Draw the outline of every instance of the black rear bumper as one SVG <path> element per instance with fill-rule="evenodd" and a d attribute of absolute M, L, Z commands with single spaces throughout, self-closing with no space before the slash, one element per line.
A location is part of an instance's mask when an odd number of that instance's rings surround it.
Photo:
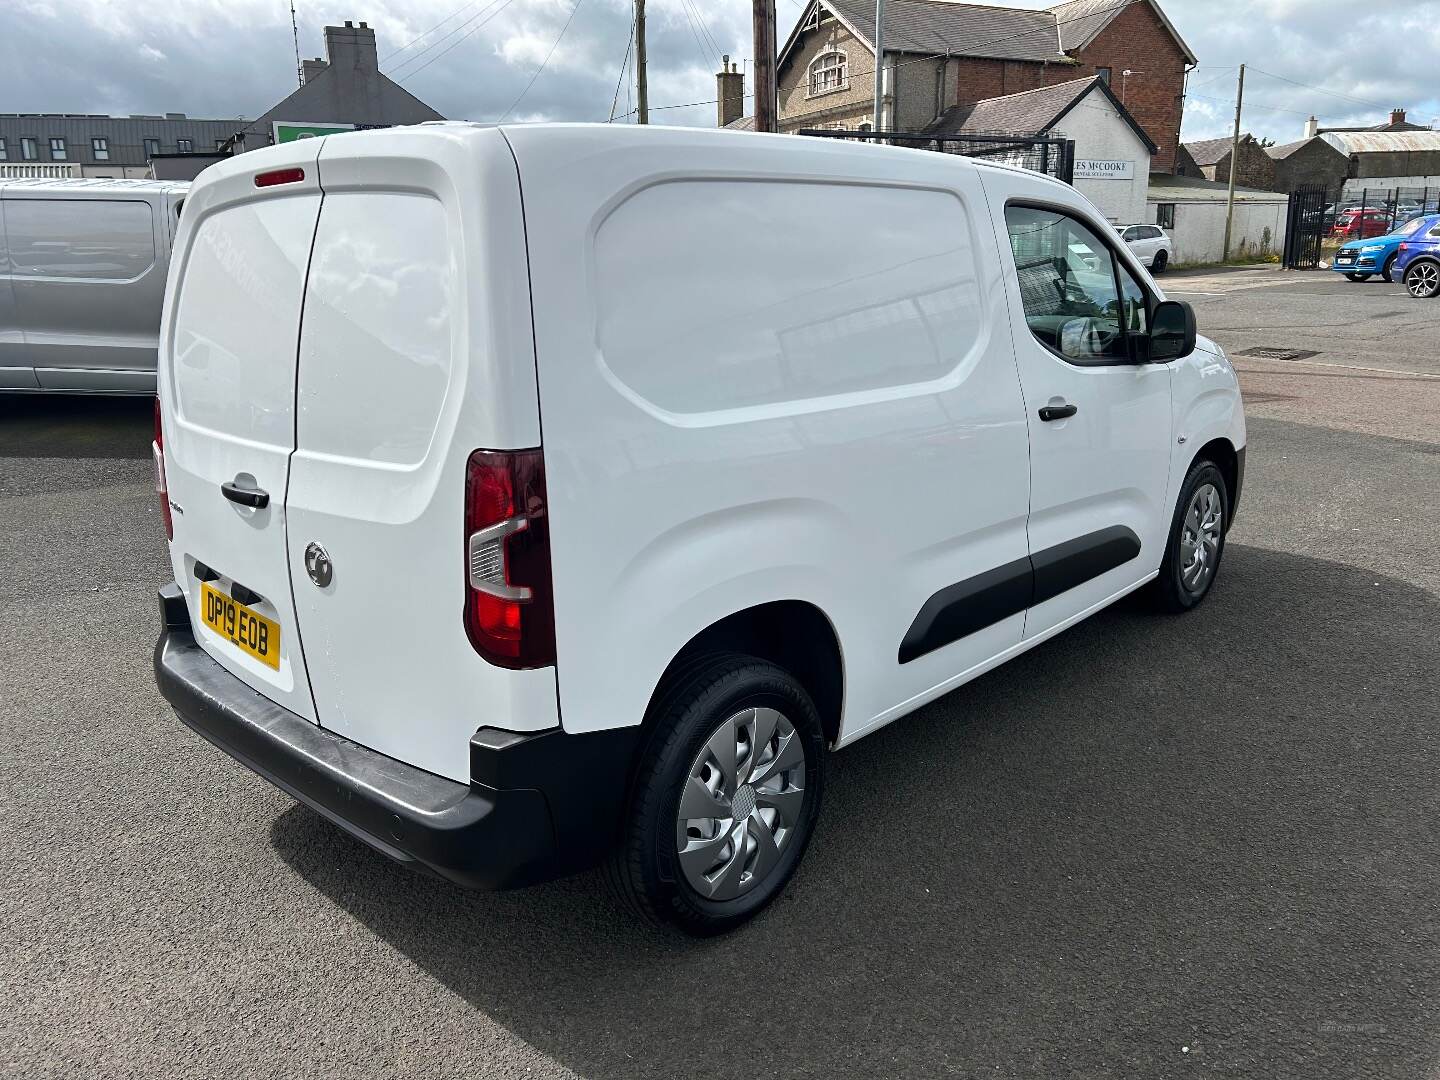
<path fill-rule="evenodd" d="M 215 661 L 196 642 L 182 591 L 172 583 L 159 592 L 164 626 L 153 659 L 159 688 L 185 724 L 238 761 L 344 829 L 389 856 L 473 889 L 513 888 L 561 876 L 597 863 L 616 841 L 639 728 L 569 736 L 559 729 L 528 735 L 482 727 L 471 740 L 471 783 L 463 784 L 405 764 L 332 733 L 266 699 Z"/>

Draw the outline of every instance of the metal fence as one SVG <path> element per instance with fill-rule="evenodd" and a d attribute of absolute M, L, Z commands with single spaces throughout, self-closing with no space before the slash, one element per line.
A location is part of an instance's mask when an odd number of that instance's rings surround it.
<path fill-rule="evenodd" d="M 797 133 L 804 136 L 845 139 L 922 149 L 979 158 L 997 163 L 1017 166 L 1048 175 L 1069 183 L 1073 183 L 1075 143 L 1062 135 L 1009 132 L 996 132 L 961 134 L 933 134 L 899 131 L 863 131 L 844 129 L 802 129 Z"/>

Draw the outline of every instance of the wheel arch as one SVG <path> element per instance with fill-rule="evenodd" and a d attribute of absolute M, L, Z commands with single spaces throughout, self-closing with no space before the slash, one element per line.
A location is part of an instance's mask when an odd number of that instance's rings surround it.
<path fill-rule="evenodd" d="M 700 657 L 720 652 L 741 653 L 769 661 L 791 673 L 805 687 L 819 713 L 827 742 L 833 746 L 839 737 L 844 699 L 844 664 L 839 639 L 831 619 L 813 602 L 789 599 L 762 603 L 731 613 L 696 633 L 673 657 L 651 693 L 650 706 Z M 646 724 L 650 723 L 652 709 L 647 707 Z"/>
<path fill-rule="evenodd" d="M 1227 492 L 1226 519 L 1228 532 L 1229 523 L 1233 523 L 1239 493 L 1240 475 L 1239 453 L 1229 438 L 1222 436 L 1211 440 L 1199 448 L 1194 455 L 1186 473 L 1202 460 L 1212 461 L 1217 467 L 1225 480 Z"/>

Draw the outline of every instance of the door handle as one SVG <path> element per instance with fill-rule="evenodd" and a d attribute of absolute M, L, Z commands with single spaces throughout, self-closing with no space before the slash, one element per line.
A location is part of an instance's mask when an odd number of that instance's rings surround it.
<path fill-rule="evenodd" d="M 269 504 L 269 493 L 257 488 L 243 487 L 234 481 L 222 482 L 221 489 L 223 494 L 228 500 L 241 505 L 258 509 L 263 509 Z"/>
<path fill-rule="evenodd" d="M 1037 412 L 1042 422 L 1048 422 L 1068 418 L 1075 415 L 1078 411 L 1078 406 L 1070 404 L 1055 406 L 1043 406 Z"/>

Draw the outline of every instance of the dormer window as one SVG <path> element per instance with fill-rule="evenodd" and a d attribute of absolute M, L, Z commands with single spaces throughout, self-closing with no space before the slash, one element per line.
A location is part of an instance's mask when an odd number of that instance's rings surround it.
<path fill-rule="evenodd" d="M 812 97 L 848 88 L 848 62 L 845 54 L 837 49 L 819 54 L 809 66 L 808 96 Z"/>

